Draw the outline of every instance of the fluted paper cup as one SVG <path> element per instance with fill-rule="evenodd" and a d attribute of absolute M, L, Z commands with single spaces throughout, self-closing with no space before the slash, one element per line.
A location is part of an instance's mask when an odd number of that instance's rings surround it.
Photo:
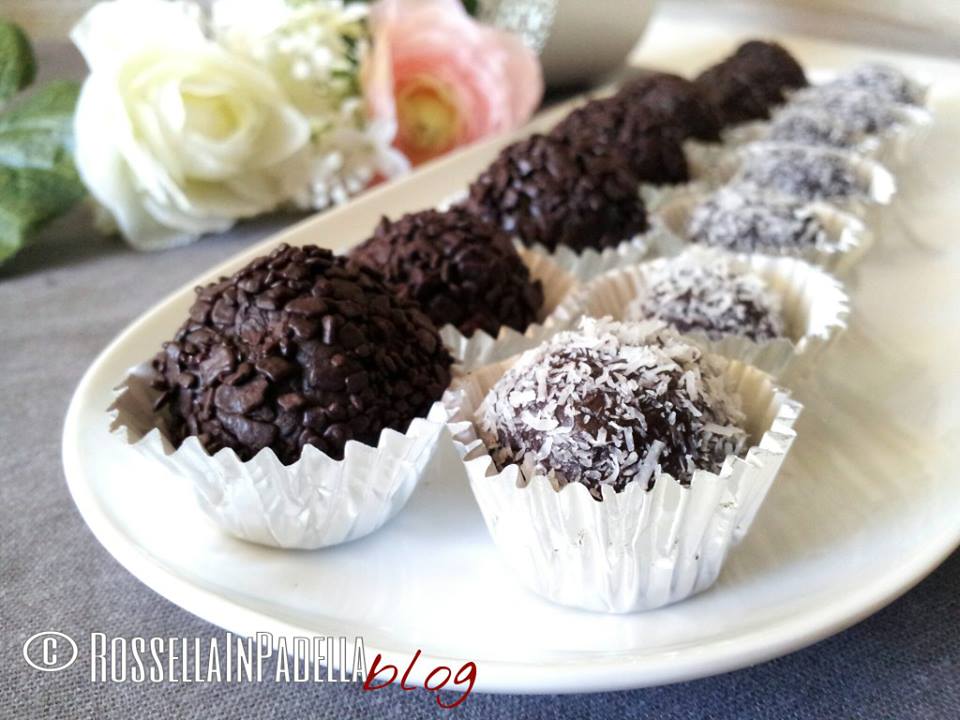
<path fill-rule="evenodd" d="M 810 202 L 805 209 L 823 229 L 823 239 L 811 245 L 785 249 L 782 256 L 795 256 L 819 267 L 836 276 L 842 276 L 851 270 L 866 254 L 873 244 L 874 235 L 860 218 L 825 202 Z M 700 203 L 707 199 L 709 192 L 705 187 L 692 188 L 686 195 L 677 197 L 658 211 L 657 219 L 674 239 L 674 244 L 679 250 L 698 245 L 689 241 L 689 226 L 692 213 Z M 763 254 L 763 249 L 755 249 L 755 254 Z M 665 248 L 669 243 L 661 243 Z"/>
<path fill-rule="evenodd" d="M 761 276 L 770 290 L 779 300 L 786 336 L 762 341 L 739 335 L 726 335 L 718 339 L 711 339 L 703 332 L 688 331 L 683 335 L 706 352 L 741 361 L 785 381 L 798 382 L 804 379 L 826 350 L 845 331 L 849 310 L 849 299 L 841 283 L 827 273 L 799 259 L 766 257 L 757 255 L 732 255 L 714 250 L 694 248 L 685 253 L 694 261 L 708 266 L 722 256 L 728 258 L 733 268 L 753 272 Z M 575 292 L 557 311 L 557 317 L 571 324 L 579 317 L 612 317 L 616 320 L 633 319 L 623 317 L 630 306 L 649 292 L 650 278 L 670 259 L 660 259 L 612 271 L 595 279 Z"/>
<path fill-rule="evenodd" d="M 574 275 L 561 267 L 548 255 L 518 245 L 518 252 L 530 272 L 532 279 L 541 281 L 544 293 L 544 303 L 537 322 L 532 324 L 522 333 L 503 325 L 495 338 L 480 329 L 468 338 L 451 325 L 445 326 L 439 331 L 443 342 L 463 371 L 468 370 L 512 356 L 538 344 L 565 327 L 559 325 L 553 314 L 556 309 L 578 285 Z"/>
<path fill-rule="evenodd" d="M 765 373 L 737 362 L 727 363 L 726 379 L 741 397 L 752 444 L 744 457 L 728 456 L 719 473 L 697 469 L 689 486 L 683 486 L 664 473 L 648 492 L 645 483 L 631 483 L 620 494 L 603 486 L 601 502 L 594 499 L 584 485 L 574 481 L 557 490 L 543 474 L 526 478 L 515 463 L 498 471 L 472 421 L 486 393 L 512 365 L 516 357 L 458 379 L 444 397 L 443 409 L 466 468 L 470 484 L 496 548 L 518 578 L 537 594 L 562 605 L 609 613 L 625 613 L 650 609 L 677 602 L 706 589 L 715 582 L 731 549 L 746 535 L 795 437 L 793 426 L 801 410 Z"/>
<path fill-rule="evenodd" d="M 110 407 L 111 428 L 128 446 L 171 473 L 189 480 L 200 508 L 222 531 L 246 541 L 279 548 L 314 549 L 334 545 L 365 536 L 381 527 L 404 506 L 426 469 L 443 434 L 443 424 L 420 418 L 414 419 L 405 433 L 384 429 L 375 448 L 353 440 L 346 443 L 343 460 L 336 461 L 313 446 L 305 447 L 298 462 L 285 466 L 269 447 L 245 462 L 231 449 L 225 448 L 211 455 L 195 437 L 188 437 L 177 449 L 169 438 L 165 418 L 152 410 L 156 394 L 149 386 L 150 366 L 146 363 L 130 370 Z"/>

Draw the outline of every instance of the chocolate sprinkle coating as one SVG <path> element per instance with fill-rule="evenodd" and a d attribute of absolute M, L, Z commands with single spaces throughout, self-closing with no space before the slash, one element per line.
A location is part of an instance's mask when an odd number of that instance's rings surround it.
<path fill-rule="evenodd" d="M 784 336 L 784 322 L 781 314 L 779 297 L 773 294 L 762 277 L 748 268 L 737 267 L 727 256 L 719 253 L 687 253 L 649 265 L 647 292 L 629 305 L 625 314 L 627 320 L 641 320 L 656 318 L 668 323 L 682 333 L 701 331 L 711 340 L 718 340 L 728 335 L 741 336 L 760 342 Z"/>
<path fill-rule="evenodd" d="M 412 419 L 424 415 L 449 384 L 451 360 L 429 318 L 412 303 L 396 296 L 370 271 L 349 266 L 345 259 L 315 246 L 295 247 L 282 245 L 268 256 L 257 258 L 232 276 L 198 289 L 187 320 L 153 360 L 154 387 L 161 392 L 156 408 L 169 407 L 172 439 L 178 446 L 187 436 L 196 436 L 209 453 L 230 447 L 245 461 L 267 446 L 287 465 L 299 459 L 303 446 L 312 445 L 336 459 L 342 459 L 345 443 L 352 439 L 374 446 L 385 427 L 404 432 Z"/>
<path fill-rule="evenodd" d="M 717 110 L 725 126 L 756 119 L 768 119 L 770 108 L 784 102 L 786 91 L 805 87 L 808 83 L 802 67 L 783 47 L 776 43 L 754 40 L 743 44 L 731 56 L 707 69 L 696 78 L 695 82 Z"/>
<path fill-rule="evenodd" d="M 613 96 L 607 98 L 592 100 L 574 110 L 551 131 L 551 136 L 568 142 L 580 153 L 605 154 L 623 157 L 637 181 L 660 185 L 681 183 L 689 180 L 689 172 L 682 144 L 683 135 L 678 126 L 662 113 L 649 110 L 620 96 Z"/>
<path fill-rule="evenodd" d="M 785 98 L 785 91 L 806 87 L 808 82 L 802 67 L 796 59 L 783 47 L 775 42 L 752 40 L 741 45 L 731 57 L 731 61 L 737 64 L 740 73 L 761 90 L 764 97 L 771 103 L 781 103 Z"/>
<path fill-rule="evenodd" d="M 766 146 L 761 145 L 746 153 L 735 181 L 749 184 L 775 192 L 807 200 L 842 199 L 866 195 L 868 190 L 858 176 L 849 156 L 828 148 L 797 145 Z"/>
<path fill-rule="evenodd" d="M 648 112 L 665 119 L 671 127 L 677 130 L 681 139 L 692 138 L 711 142 L 720 140 L 721 121 L 715 109 L 697 84 L 680 76 L 668 73 L 654 73 L 626 83 L 617 94 L 636 112 Z"/>
<path fill-rule="evenodd" d="M 694 208 L 687 223 L 687 237 L 691 242 L 743 253 L 754 252 L 773 255 L 800 255 L 807 249 L 827 246 L 829 242 L 825 229 L 805 201 L 787 196 L 781 196 L 744 186 L 723 186 L 707 197 Z"/>
<path fill-rule="evenodd" d="M 649 490 L 665 472 L 683 485 L 689 485 L 697 468 L 718 473 L 728 455 L 742 454 L 747 440 L 739 398 L 727 392 L 721 368 L 659 322 L 624 323 L 586 318 L 577 331 L 561 333 L 537 349 L 526 354 L 492 388 L 477 411 L 477 426 L 498 467 L 517 462 L 526 478 L 533 473 L 548 475 L 558 487 L 573 482 L 583 483 L 598 501 L 605 485 L 620 493 L 630 482 L 641 482 Z"/>
<path fill-rule="evenodd" d="M 705 70 L 693 81 L 715 109 L 724 128 L 753 120 L 766 119 L 770 117 L 770 104 L 764 97 L 761 91 L 740 74 L 735 66 L 723 61 Z"/>
<path fill-rule="evenodd" d="M 460 207 L 455 206 L 446 211 L 430 210 L 405 215 L 396 222 L 383 218 L 371 238 L 350 253 L 351 260 L 379 272 L 398 294 L 416 301 L 438 327 L 451 323 L 467 337 L 481 329 L 495 338 L 503 324 L 522 333 L 537 318 L 545 300 L 541 281 L 531 280 L 530 273 L 507 234 Z"/>
<path fill-rule="evenodd" d="M 647 230 L 647 217 L 633 174 L 620 158 L 611 154 L 580 153 L 568 143 L 558 138 L 535 134 L 504 149 L 490 166 L 471 185 L 463 207 L 530 245 L 537 243 L 552 251 L 562 244 L 578 252 L 590 248 L 599 249 L 613 247 Z"/>

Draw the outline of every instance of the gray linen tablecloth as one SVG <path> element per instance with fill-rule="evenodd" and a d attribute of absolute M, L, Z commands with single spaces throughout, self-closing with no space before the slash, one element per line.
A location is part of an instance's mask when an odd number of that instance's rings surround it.
<path fill-rule="evenodd" d="M 222 637 L 223 632 L 167 602 L 133 578 L 96 542 L 69 498 L 60 461 L 60 434 L 69 397 L 87 366 L 115 334 L 158 300 L 202 270 L 235 253 L 275 229 L 283 220 L 264 220 L 189 247 L 157 255 L 139 255 L 115 241 L 95 237 L 82 211 L 51 229 L 46 238 L 0 269 L 0 489 L 0 541 L 0 616 L 3 652 L 0 680 L 0 718 L 255 718 L 445 717 L 423 691 L 405 693 L 394 687 L 370 694 L 351 684 L 90 684 L 86 662 L 59 673 L 42 673 L 27 666 L 20 652 L 25 639 L 40 631 L 59 630 L 80 640 L 99 630 L 111 636 Z M 788 657 L 722 676 L 667 687 L 599 695 L 553 696 L 473 696 L 454 712 L 460 717 L 683 718 L 956 718 L 960 712 L 960 558 L 956 553 L 939 570 L 900 600 L 854 628 Z"/>

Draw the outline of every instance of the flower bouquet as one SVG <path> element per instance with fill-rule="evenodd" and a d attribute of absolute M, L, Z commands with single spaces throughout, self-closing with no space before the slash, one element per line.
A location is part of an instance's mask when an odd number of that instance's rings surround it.
<path fill-rule="evenodd" d="M 382 0 L 372 3 L 329 0 L 213 0 L 206 9 L 192 0 L 107 0 L 92 7 L 70 33 L 90 69 L 77 98 L 69 144 L 78 176 L 109 222 L 134 248 L 161 249 L 189 242 L 204 234 L 226 231 L 238 220 L 279 209 L 321 210 L 344 201 L 374 183 L 399 176 L 415 165 L 488 135 L 510 130 L 526 121 L 540 101 L 543 85 L 538 59 L 515 35 L 478 23 L 458 0 Z"/>

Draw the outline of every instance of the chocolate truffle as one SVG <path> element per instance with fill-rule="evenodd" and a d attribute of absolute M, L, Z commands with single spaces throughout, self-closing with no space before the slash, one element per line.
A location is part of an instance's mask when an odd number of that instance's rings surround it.
<path fill-rule="evenodd" d="M 624 317 L 631 320 L 657 318 L 672 325 L 681 333 L 701 331 L 713 341 L 728 335 L 742 336 L 757 341 L 766 341 L 785 335 L 779 298 L 773 294 L 762 277 L 749 269 L 735 266 L 727 257 L 719 253 L 689 253 L 669 259 L 653 262 L 648 267 L 646 292 L 628 306 Z"/>
<path fill-rule="evenodd" d="M 715 110 L 722 125 L 726 127 L 754 120 L 770 118 L 769 108 L 771 104 L 764 98 L 763 93 L 739 73 L 736 67 L 728 63 L 719 63 L 703 71 L 694 81 L 699 90 Z"/>
<path fill-rule="evenodd" d="M 751 120 L 769 118 L 769 108 L 784 102 L 788 90 L 802 88 L 808 84 L 802 67 L 783 47 L 775 43 L 755 40 L 742 44 L 734 54 L 703 72 L 694 82 L 715 107 L 724 125 L 730 125 Z"/>
<path fill-rule="evenodd" d="M 467 337 L 480 329 L 495 338 L 503 324 L 521 332 L 537 319 L 544 301 L 543 287 L 539 281 L 534 281 L 508 235 L 498 228 L 457 206 L 446 211 L 428 210 L 404 216 L 396 221 L 382 219 L 373 236 L 349 255 L 353 261 L 378 271 L 398 294 L 416 301 L 438 327 L 451 323 Z"/>
<path fill-rule="evenodd" d="M 660 185 L 686 182 L 689 178 L 686 156 L 681 143 L 682 133 L 663 114 L 647 110 L 617 96 L 589 101 L 573 111 L 551 131 L 551 136 L 567 141 L 580 153 L 595 154 L 607 154 L 623 158 L 635 176 L 636 181 Z"/>
<path fill-rule="evenodd" d="M 739 73 L 759 89 L 768 102 L 776 104 L 784 101 L 786 91 L 806 87 L 808 82 L 803 69 L 799 63 L 787 50 L 777 43 L 768 41 L 752 40 L 741 45 L 728 60 L 737 65 Z"/>
<path fill-rule="evenodd" d="M 866 196 L 869 189 L 858 175 L 850 156 L 828 148 L 793 145 L 770 145 L 760 144 L 751 147 L 745 152 L 735 180 L 774 192 L 808 200 L 842 199 Z"/>
<path fill-rule="evenodd" d="M 496 225 L 528 245 L 539 243 L 551 251 L 562 245 L 579 252 L 589 248 L 599 249 L 613 247 L 648 229 L 646 213 L 633 175 L 621 159 L 611 154 L 597 155 L 579 152 L 562 139 L 541 135 L 534 135 L 505 148 L 496 159 L 471 185 L 464 206 L 471 212 Z"/>
<path fill-rule="evenodd" d="M 346 260 L 314 246 L 294 247 L 282 245 L 268 256 L 260 257 L 230 277 L 199 289 L 186 321 L 153 361 L 156 388 L 161 393 L 156 407 L 169 407 L 169 430 L 176 445 L 189 436 L 196 436 L 209 453 L 230 447 L 245 461 L 269 446 L 286 465 L 298 461 L 303 447 L 312 445 L 336 459 L 342 458 L 346 441 L 353 439 L 374 446 L 385 427 L 404 432 L 412 418 L 424 415 L 448 386 L 451 361 L 432 322 L 411 302 L 398 297 L 371 271 L 349 266 Z"/>
<path fill-rule="evenodd" d="M 888 99 L 880 98 L 869 92 L 855 87 L 845 87 L 829 84 L 803 90 L 792 97 L 788 107 L 827 113 L 839 124 L 850 131 L 867 134 L 874 134 L 887 129 L 899 122 L 900 118 L 896 105 Z"/>
<path fill-rule="evenodd" d="M 862 65 L 842 74 L 828 85 L 838 88 L 864 90 L 878 99 L 885 99 L 895 103 L 923 105 L 925 90 L 922 85 L 897 69 L 888 65 L 877 63 L 871 63 Z"/>
<path fill-rule="evenodd" d="M 772 121 L 766 139 L 775 142 L 785 142 L 809 145 L 822 145 L 839 148 L 852 148 L 863 139 L 863 135 L 854 127 L 843 123 L 841 118 L 824 109 L 812 107 L 799 106 L 787 108 L 777 114 Z"/>
<path fill-rule="evenodd" d="M 597 500 L 602 500 L 602 486 L 621 492 L 630 482 L 638 482 L 650 490 L 664 472 L 683 485 L 689 485 L 697 468 L 718 473 L 728 455 L 742 454 L 747 440 L 739 398 L 727 392 L 721 366 L 658 322 L 622 323 L 587 318 L 576 331 L 561 333 L 540 347 L 525 354 L 490 390 L 477 412 L 477 426 L 498 467 L 518 463 L 525 478 L 534 473 L 547 475 L 558 487 L 573 482 L 583 483 Z"/>
<path fill-rule="evenodd" d="M 788 196 L 781 196 L 746 186 L 723 186 L 702 201 L 691 211 L 687 224 L 687 237 L 691 242 L 725 249 L 734 252 L 776 255 L 798 255 L 811 248 L 821 248 L 830 244 L 826 231 L 806 201 Z"/>
<path fill-rule="evenodd" d="M 682 139 L 691 138 L 707 141 L 719 141 L 721 125 L 719 116 L 698 85 L 673 73 L 654 73 L 631 81 L 617 93 L 635 111 L 645 111 L 665 120 L 671 127 L 676 129 Z"/>

